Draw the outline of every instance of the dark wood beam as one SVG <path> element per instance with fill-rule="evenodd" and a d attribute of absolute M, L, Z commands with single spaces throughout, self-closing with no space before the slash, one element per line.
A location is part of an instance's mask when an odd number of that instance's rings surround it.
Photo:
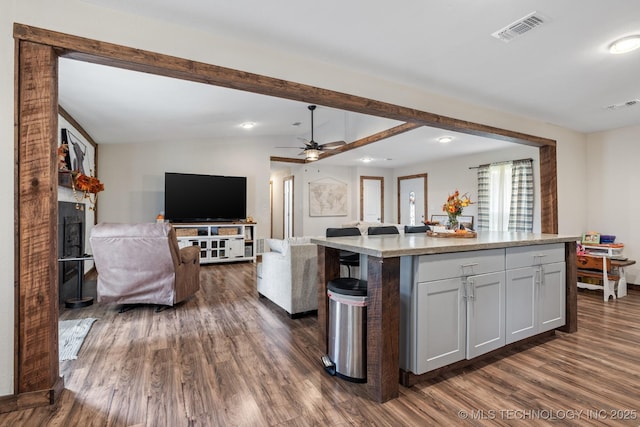
<path fill-rule="evenodd" d="M 19 274 L 18 300 L 16 318 L 19 333 L 17 354 L 16 392 L 20 394 L 28 393 L 32 396 L 49 396 L 59 380 L 58 337 L 58 322 L 57 203 L 57 155 L 56 150 L 58 121 L 57 56 L 50 46 L 23 41 L 19 43 L 19 63 L 18 88 L 19 110 L 18 133 L 18 186 L 19 212 L 17 212 L 19 252 L 16 256 Z"/>
<path fill-rule="evenodd" d="M 302 164 L 307 163 L 305 159 L 295 158 L 283 157 L 275 156 L 271 156 L 270 159 L 271 162 L 280 162 L 293 163 Z"/>
<path fill-rule="evenodd" d="M 61 56 L 84 61 L 193 81 L 314 104 L 388 118 L 428 126 L 534 146 L 551 145 L 556 146 L 554 140 L 453 118 L 339 92 L 252 73 L 114 44 L 15 23 L 14 28 L 14 37 L 48 45 L 55 47 Z"/>

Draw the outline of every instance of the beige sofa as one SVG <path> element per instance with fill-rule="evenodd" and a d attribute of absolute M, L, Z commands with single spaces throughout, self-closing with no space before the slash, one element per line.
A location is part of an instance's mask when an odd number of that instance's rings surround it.
<path fill-rule="evenodd" d="M 262 254 L 262 262 L 258 264 L 257 290 L 259 295 L 268 299 L 286 311 L 292 318 L 316 311 L 318 307 L 317 284 L 317 246 L 311 243 L 305 238 L 294 238 L 285 240 L 275 239 L 268 239 L 267 244 L 271 251 Z"/>
<path fill-rule="evenodd" d="M 170 224 L 162 223 L 122 224 L 102 223 L 92 227 L 90 239 L 96 269 L 98 273 L 97 288 L 97 302 L 124 304 L 154 304 L 171 306 L 184 300 L 199 290 L 199 248 L 195 246 L 179 249 L 174 229 Z"/>

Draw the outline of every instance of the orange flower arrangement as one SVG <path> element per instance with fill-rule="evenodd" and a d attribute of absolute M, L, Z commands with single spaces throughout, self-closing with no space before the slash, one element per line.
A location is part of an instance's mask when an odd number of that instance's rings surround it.
<path fill-rule="evenodd" d="M 74 196 L 74 197 L 78 203 L 84 198 L 88 199 L 89 203 L 89 210 L 95 210 L 95 206 L 97 201 L 97 193 L 98 193 L 104 190 L 104 184 L 96 177 L 84 174 L 78 171 L 73 171 L 72 174 L 71 184 Z M 82 193 L 79 196 L 78 191 Z"/>
<path fill-rule="evenodd" d="M 457 188 L 454 193 L 449 195 L 447 200 L 444 204 L 442 210 L 446 212 L 449 218 L 449 223 L 452 228 L 456 228 L 458 222 L 457 217 L 462 214 L 463 208 L 468 206 L 473 203 L 470 199 L 467 192 L 461 196 Z"/>
<path fill-rule="evenodd" d="M 78 172 L 78 173 L 74 175 L 74 182 L 75 188 L 81 191 L 88 193 L 97 193 L 104 190 L 104 184 L 96 177 L 86 175 Z"/>

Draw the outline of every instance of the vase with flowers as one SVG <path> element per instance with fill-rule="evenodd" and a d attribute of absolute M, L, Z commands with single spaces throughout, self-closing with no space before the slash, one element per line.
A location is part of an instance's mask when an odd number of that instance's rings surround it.
<path fill-rule="evenodd" d="M 78 171 L 73 171 L 72 174 L 71 184 L 74 196 L 74 197 L 78 203 L 84 198 L 88 199 L 90 205 L 89 209 L 94 211 L 97 200 L 97 194 L 104 190 L 104 184 L 96 177 L 90 175 L 86 175 Z M 81 195 L 77 193 L 81 191 Z"/>
<path fill-rule="evenodd" d="M 443 211 L 448 215 L 449 225 L 448 223 L 449 228 L 454 230 L 458 229 L 459 225 L 458 220 L 458 216 L 462 214 L 463 209 L 473 203 L 470 199 L 467 192 L 461 196 L 457 188 L 454 193 L 449 195 L 447 199 L 443 206 Z"/>

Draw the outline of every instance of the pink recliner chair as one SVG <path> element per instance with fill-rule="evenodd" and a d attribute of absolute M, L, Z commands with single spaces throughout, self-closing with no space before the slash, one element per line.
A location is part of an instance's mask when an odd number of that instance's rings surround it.
<path fill-rule="evenodd" d="M 171 306 L 184 300 L 199 290 L 199 247 L 193 246 L 180 249 L 176 237 L 175 231 L 171 225 L 166 223 L 119 224 L 114 223 L 101 223 L 92 228 L 90 239 L 96 269 L 98 273 L 97 288 L 97 302 L 124 304 L 152 304 Z"/>

